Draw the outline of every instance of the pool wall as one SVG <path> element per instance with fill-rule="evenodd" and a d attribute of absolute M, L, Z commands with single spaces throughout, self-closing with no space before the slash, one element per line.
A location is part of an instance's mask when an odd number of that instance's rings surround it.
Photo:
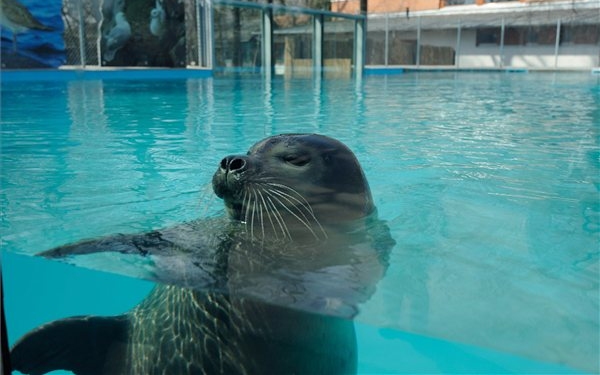
<path fill-rule="evenodd" d="M 4 272 L 5 304 L 9 344 L 13 344 L 28 331 L 51 321 L 77 315 L 95 315 L 110 316 L 125 313 L 141 301 L 150 291 L 154 284 L 150 282 L 109 273 L 70 266 L 59 262 L 2 251 L 1 258 Z M 384 328 L 356 322 L 356 330 L 358 345 L 358 374 L 437 373 L 496 373 L 581 374 L 582 372 L 565 366 L 537 361 L 522 357 L 489 349 L 397 330 Z M 64 371 L 57 371 L 52 374 L 71 374 Z"/>
<path fill-rule="evenodd" d="M 207 78 L 213 75 L 212 69 L 171 69 L 149 68 L 138 69 L 132 68 L 124 69 L 51 69 L 17 70 L 4 70 L 0 71 L 0 82 L 50 81 L 92 80 L 104 79 L 131 80 L 164 79 L 180 79 Z"/>
<path fill-rule="evenodd" d="M 21 70 L 0 70 L 0 82 L 29 82 L 33 81 L 44 82 L 83 80 L 156 80 L 209 78 L 215 76 L 215 70 L 197 68 L 187 69 L 143 68 L 112 68 L 90 69 L 74 69 L 43 69 Z M 493 73 L 503 72 L 510 73 L 521 73 L 538 72 L 535 70 L 510 68 L 498 69 L 493 68 L 487 69 L 478 69 L 430 66 L 426 67 L 390 66 L 367 66 L 364 70 L 364 76 L 387 75 L 394 75 L 421 72 L 470 72 Z M 591 74 L 600 74 L 600 68 L 595 68 L 590 71 Z"/>

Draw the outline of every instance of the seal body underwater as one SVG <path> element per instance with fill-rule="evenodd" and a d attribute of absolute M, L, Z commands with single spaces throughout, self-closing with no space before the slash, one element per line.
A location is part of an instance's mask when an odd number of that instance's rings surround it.
<path fill-rule="evenodd" d="M 152 257 L 156 265 L 155 280 L 160 282 L 146 298 L 130 312 L 116 317 L 83 316 L 54 321 L 31 331 L 18 341 L 11 350 L 12 368 L 26 374 L 41 374 L 58 369 L 70 370 L 77 374 L 346 374 L 356 372 L 356 339 L 352 320 L 358 304 L 369 298 L 387 266 L 387 257 L 394 243 L 385 224 L 378 219 L 366 178 L 354 154 L 338 140 L 316 134 L 289 134 L 270 137 L 257 143 L 244 155 L 231 155 L 221 160 L 212 180 L 214 192 L 225 202 L 226 218 L 204 219 L 142 234 L 123 234 L 62 246 L 39 254 L 51 258 L 72 258 L 82 254 L 108 251 Z"/>

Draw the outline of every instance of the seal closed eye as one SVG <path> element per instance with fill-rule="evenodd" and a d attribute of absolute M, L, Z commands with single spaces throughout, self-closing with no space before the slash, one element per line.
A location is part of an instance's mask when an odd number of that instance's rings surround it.
<path fill-rule="evenodd" d="M 325 374 L 345 374 L 356 372 L 356 342 L 352 317 L 357 313 L 357 305 L 369 298 L 387 266 L 387 257 L 394 243 L 384 222 L 378 219 L 366 178 L 354 154 L 343 143 L 331 138 L 314 134 L 285 134 L 267 138 L 252 146 L 246 154 L 234 154 L 220 159 L 212 179 L 214 193 L 224 201 L 227 217 L 202 219 L 142 234 L 121 234 L 62 246 L 40 253 L 44 257 L 76 259 L 76 255 L 107 251 L 152 258 L 156 267 L 151 279 L 161 282 L 132 312 L 116 317 L 76 317 L 55 321 L 33 330 L 18 341 L 11 351 L 13 368 L 27 374 L 39 374 L 58 369 L 66 369 L 78 374 Z"/>
<path fill-rule="evenodd" d="M 299 167 L 304 166 L 309 163 L 311 159 L 309 155 L 303 154 L 298 155 L 296 154 L 290 154 L 284 157 L 284 161 L 288 163 Z"/>

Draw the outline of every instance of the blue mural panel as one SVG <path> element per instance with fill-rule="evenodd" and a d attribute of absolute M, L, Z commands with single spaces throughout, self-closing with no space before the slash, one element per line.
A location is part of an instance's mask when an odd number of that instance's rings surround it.
<path fill-rule="evenodd" d="M 1 40 L 2 68 L 54 68 L 66 63 L 65 45 L 63 37 L 64 27 L 63 20 L 61 16 L 62 0 L 2 0 L 2 13 L 0 18 L 1 30 Z"/>

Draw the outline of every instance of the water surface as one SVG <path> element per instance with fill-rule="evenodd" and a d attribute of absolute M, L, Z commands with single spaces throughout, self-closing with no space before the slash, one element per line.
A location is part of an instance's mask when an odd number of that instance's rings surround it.
<path fill-rule="evenodd" d="M 397 244 L 392 252 L 390 268 L 373 298 L 363 306 L 357 320 L 380 332 L 403 332 L 485 348 L 538 361 L 563 365 L 588 372 L 598 372 L 599 332 L 600 152 L 600 77 L 586 74 L 423 73 L 349 80 L 275 80 L 267 82 L 260 78 L 157 81 L 85 81 L 2 84 L 2 164 L 1 169 L 2 249 L 28 255 L 76 240 L 122 232 L 141 232 L 221 212 L 221 202 L 211 194 L 210 179 L 222 156 L 241 152 L 268 135 L 290 132 L 317 132 L 338 138 L 355 151 L 369 179 L 380 217 L 387 220 Z"/>

